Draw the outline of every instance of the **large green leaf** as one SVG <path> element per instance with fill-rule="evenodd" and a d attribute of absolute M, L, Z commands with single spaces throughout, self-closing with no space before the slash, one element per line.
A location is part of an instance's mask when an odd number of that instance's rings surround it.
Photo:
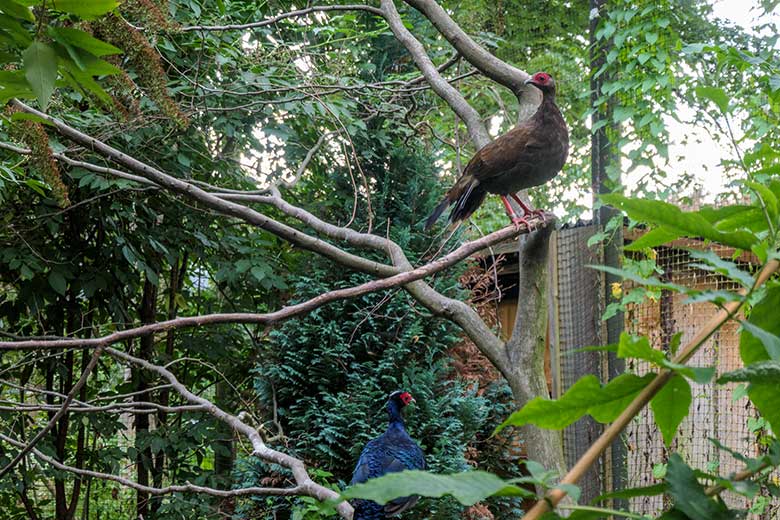
<path fill-rule="evenodd" d="M 407 471 L 392 473 L 350 487 L 342 492 L 341 499 L 354 499 L 359 498 L 371 500 L 380 504 L 384 504 L 396 498 L 413 495 L 429 497 L 439 497 L 450 495 L 463 505 L 472 505 L 491 496 L 507 496 L 528 497 L 535 496 L 532 492 L 504 480 L 493 474 L 481 471 L 471 471 L 447 475 L 439 475 L 423 471 Z"/>
<path fill-rule="evenodd" d="M 675 507 L 686 515 L 691 520 L 733 520 L 733 516 L 722 503 L 717 502 L 705 494 L 704 488 L 698 481 L 694 472 L 682 459 L 679 454 L 674 453 L 669 457 L 667 473 L 665 479 L 669 486 L 669 493 L 674 500 Z"/>
<path fill-rule="evenodd" d="M 17 3 L 12 0 L 0 0 L 0 10 L 9 15 L 19 19 L 32 22 L 36 20 L 30 8 Z"/>
<path fill-rule="evenodd" d="M 27 46 L 32 42 L 32 38 L 29 32 L 14 18 L 5 14 L 0 14 L 0 29 L 4 30 L 17 45 L 22 46 Z M 5 34 L 1 30 L 0 34 Z"/>
<path fill-rule="evenodd" d="M 713 240 L 722 244 L 746 250 L 750 249 L 758 240 L 754 234 L 746 231 L 723 232 L 717 229 L 701 214 L 697 212 L 683 212 L 678 206 L 661 201 L 633 199 L 615 193 L 600 196 L 603 201 L 625 211 L 632 219 L 664 227 L 671 233 Z"/>
<path fill-rule="evenodd" d="M 0 70 L 0 102 L 3 104 L 12 98 L 17 97 L 24 98 L 31 97 L 34 95 L 24 75 L 23 71 L 4 71 Z"/>
<path fill-rule="evenodd" d="M 740 382 L 761 383 L 769 383 L 780 382 L 780 361 L 771 360 L 757 362 L 745 367 L 725 373 L 718 378 L 718 383 Z"/>
<path fill-rule="evenodd" d="M 712 251 L 688 250 L 689 255 L 694 259 L 701 260 L 706 264 L 696 263 L 691 265 L 691 267 L 696 267 L 701 269 L 719 273 L 724 275 L 733 280 L 738 282 L 745 287 L 752 287 L 754 280 L 751 274 L 739 268 L 736 263 L 723 259 Z"/>
<path fill-rule="evenodd" d="M 655 375 L 651 373 L 641 377 L 631 374 L 622 374 L 602 387 L 597 377 L 589 374 L 579 380 L 557 400 L 553 400 L 536 397 L 504 421 L 496 430 L 497 432 L 507 426 L 520 426 L 531 424 L 548 429 L 561 429 L 571 424 L 586 414 L 590 414 L 598 421 L 604 423 L 613 421 L 643 388 L 650 382 Z"/>
<path fill-rule="evenodd" d="M 778 309 L 780 309 L 780 287 L 775 286 L 768 289 L 763 298 L 753 306 L 748 320 L 742 324 L 743 329 L 740 335 L 740 354 L 745 365 L 773 358 L 775 351 L 772 345 L 775 343 L 775 339 L 767 336 L 763 333 L 768 333 L 776 337 L 780 336 L 780 320 L 778 320 Z"/>
<path fill-rule="evenodd" d="M 561 429 L 571 424 L 587 413 L 588 409 L 593 403 L 593 398 L 600 393 L 601 385 L 597 377 L 593 375 L 586 375 L 573 384 L 558 400 L 553 400 L 537 397 L 528 402 L 524 407 L 510 415 L 496 430 L 496 433 L 508 425 L 521 426 L 528 424 L 534 424 L 542 428 L 551 429 Z"/>
<path fill-rule="evenodd" d="M 620 338 L 617 355 L 619 359 L 634 358 L 649 361 L 658 366 L 662 365 L 666 359 L 664 353 L 659 350 L 653 348 L 650 344 L 646 336 L 635 337 L 625 332 L 622 332 Z"/>
<path fill-rule="evenodd" d="M 633 400 L 649 383 L 656 375 L 651 373 L 641 377 L 628 373 L 622 374 L 611 381 L 601 390 L 601 394 L 597 403 L 592 405 L 588 408 L 588 413 L 596 420 L 601 423 L 608 423 L 614 421 Z"/>
<path fill-rule="evenodd" d="M 26 79 L 38 99 L 39 106 L 42 110 L 46 110 L 53 91 L 57 77 L 57 58 L 53 49 L 48 45 L 40 41 L 34 41 L 23 53 L 23 61 Z"/>
<path fill-rule="evenodd" d="M 122 50 L 108 43 L 102 41 L 83 31 L 77 29 L 66 27 L 50 27 L 49 32 L 54 39 L 58 42 L 80 48 L 96 56 L 101 56 L 121 53 Z"/>
<path fill-rule="evenodd" d="M 651 230 L 641 236 L 625 247 L 624 249 L 628 251 L 638 251 L 646 248 L 650 248 L 665 244 L 679 238 L 680 234 L 662 226 Z"/>
<path fill-rule="evenodd" d="M 107 13 L 116 8 L 119 4 L 118 0 L 54 0 L 54 5 L 55 9 L 69 13 L 75 14 L 86 19 L 92 19 Z"/>
<path fill-rule="evenodd" d="M 744 331 L 748 333 L 758 340 L 764 348 L 767 356 L 771 359 L 776 360 L 780 360 L 780 339 L 777 335 L 762 328 L 750 321 L 743 321 L 741 324 Z"/>
<path fill-rule="evenodd" d="M 688 414 L 692 398 L 690 385 L 685 378 L 675 373 L 650 402 L 655 421 L 661 432 L 666 446 L 670 445 L 681 422 Z"/>
<path fill-rule="evenodd" d="M 780 321 L 778 317 L 778 308 L 780 308 L 780 287 L 775 286 L 770 288 L 761 300 L 753 306 L 748 320 L 742 323 L 743 329 L 740 335 L 740 354 L 747 371 L 752 370 L 752 365 L 771 360 L 776 361 L 780 360 L 780 356 L 778 352 L 778 335 L 780 335 Z M 774 432 L 780 432 L 780 407 L 777 402 L 780 391 L 780 381 L 764 381 L 754 380 L 748 390 L 748 396 L 761 414 L 770 424 Z"/>
<path fill-rule="evenodd" d="M 725 113 L 728 111 L 729 101 L 729 97 L 723 89 L 718 87 L 704 86 L 694 88 L 697 96 L 711 101 L 719 108 L 721 112 Z"/>

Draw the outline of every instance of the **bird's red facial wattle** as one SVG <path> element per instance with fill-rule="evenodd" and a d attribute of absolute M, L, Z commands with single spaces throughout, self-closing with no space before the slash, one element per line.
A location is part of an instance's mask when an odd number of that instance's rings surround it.
<path fill-rule="evenodd" d="M 543 72 L 536 73 L 524 83 L 531 84 L 541 89 L 550 88 L 554 86 L 554 81 L 550 75 L 550 74 Z"/>
<path fill-rule="evenodd" d="M 410 393 L 408 392 L 404 392 L 399 395 L 399 398 L 404 405 L 405 406 L 409 405 L 410 403 L 414 401 L 414 399 Z"/>

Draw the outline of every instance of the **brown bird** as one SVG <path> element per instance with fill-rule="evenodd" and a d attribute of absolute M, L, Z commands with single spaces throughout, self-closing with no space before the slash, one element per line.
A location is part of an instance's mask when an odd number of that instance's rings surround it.
<path fill-rule="evenodd" d="M 472 157 L 458 180 L 426 221 L 425 229 L 429 229 L 436 221 L 448 206 L 453 206 L 448 219 L 452 223 L 466 219 L 479 207 L 488 193 L 499 194 L 508 215 L 516 227 L 523 223 L 528 225 L 527 216 L 543 214 L 541 210 L 533 211 L 516 196 L 517 191 L 543 184 L 557 175 L 566 161 L 569 145 L 568 128 L 555 102 L 556 87 L 553 78 L 545 72 L 538 72 L 525 82 L 541 90 L 543 96 L 541 104 L 534 115 L 481 149 Z M 524 211 L 523 217 L 518 217 L 506 196 L 512 197 Z"/>

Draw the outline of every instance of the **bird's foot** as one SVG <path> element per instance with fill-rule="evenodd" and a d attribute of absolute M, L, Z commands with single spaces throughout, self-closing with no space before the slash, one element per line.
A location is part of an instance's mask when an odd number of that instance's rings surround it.
<path fill-rule="evenodd" d="M 534 230 L 534 224 L 528 220 L 529 215 L 527 214 L 522 217 L 515 215 L 510 217 L 513 224 L 516 230 L 518 231 L 521 229 L 521 225 L 525 225 L 529 232 Z"/>
<path fill-rule="evenodd" d="M 543 224 L 546 220 L 546 213 L 544 210 L 540 209 L 535 209 L 526 213 L 526 217 L 530 216 L 533 217 L 537 217 L 541 219 L 541 220 Z"/>
<path fill-rule="evenodd" d="M 544 210 L 538 209 L 528 211 L 521 217 L 515 215 L 509 216 L 516 230 L 520 229 L 521 225 L 525 225 L 529 231 L 534 231 L 537 226 L 536 218 L 541 219 L 542 226 L 546 221 L 546 214 Z"/>

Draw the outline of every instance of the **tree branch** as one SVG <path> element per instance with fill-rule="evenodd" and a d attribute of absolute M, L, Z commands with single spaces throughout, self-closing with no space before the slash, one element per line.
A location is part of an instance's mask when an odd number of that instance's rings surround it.
<path fill-rule="evenodd" d="M 154 495 L 162 495 L 180 492 L 188 492 L 201 493 L 219 497 L 228 497 L 262 495 L 288 496 L 301 494 L 301 488 L 297 486 L 289 488 L 276 488 L 252 487 L 229 490 L 221 490 L 187 483 L 183 485 L 172 485 L 161 488 L 157 488 L 141 485 L 131 480 L 116 475 L 78 468 L 64 464 L 45 454 L 36 448 L 32 448 L 32 453 L 39 459 L 59 470 L 69 472 L 81 476 L 113 481 L 130 488 Z M 0 440 L 17 447 L 22 448 L 27 444 L 0 433 Z"/>
<path fill-rule="evenodd" d="M 529 87 L 523 84 L 529 78 L 529 74 L 501 60 L 477 44 L 449 15 L 435 0 L 403 0 L 408 4 L 420 11 L 469 63 L 473 65 L 485 76 L 508 88 L 518 97 Z"/>
<path fill-rule="evenodd" d="M 40 430 L 8 464 L 0 470 L 0 478 L 7 474 L 18 463 L 23 459 L 25 455 L 31 451 L 35 446 L 55 425 L 59 420 L 68 410 L 68 408 L 75 396 L 85 384 L 90 374 L 96 365 L 105 345 L 98 345 L 98 347 L 93 353 L 89 362 L 83 371 L 79 379 L 70 390 L 57 412 L 51 418 L 44 428 Z"/>
<path fill-rule="evenodd" d="M 267 216 L 245 206 L 226 201 L 187 182 L 173 177 L 122 152 L 88 135 L 53 117 L 39 111 L 17 100 L 11 101 L 17 108 L 45 119 L 63 136 L 127 168 L 131 171 L 171 191 L 185 195 L 225 215 L 233 216 L 270 232 L 304 249 L 315 252 L 353 269 L 379 276 L 390 276 L 395 273 L 391 267 L 344 251 L 326 242 L 300 232 Z"/>
<path fill-rule="evenodd" d="M 442 77 L 426 52 L 423 46 L 404 25 L 400 15 L 395 7 L 394 0 L 381 0 L 382 11 L 392 31 L 396 37 L 406 48 L 431 87 L 453 110 L 465 124 L 471 138 L 478 149 L 483 147 L 491 141 L 490 135 L 482 121 L 480 115 L 450 83 Z"/>
<path fill-rule="evenodd" d="M 351 232 L 347 236 L 355 235 L 363 241 L 367 241 L 374 247 L 387 247 L 394 262 L 399 264 L 398 274 L 379 280 L 373 280 L 357 286 L 327 292 L 301 303 L 288 306 L 274 312 L 265 314 L 247 313 L 228 313 L 176 318 L 172 320 L 156 322 L 138 327 L 119 331 L 103 337 L 44 340 L 0 341 L 0 350 L 21 350 L 47 348 L 64 348 L 101 346 L 174 329 L 221 323 L 250 323 L 273 324 L 313 310 L 327 303 L 401 285 L 407 285 L 445 269 L 481 250 L 517 235 L 520 231 L 510 226 L 479 239 L 466 243 L 447 255 L 416 269 L 412 269 L 401 249 L 393 242 L 374 235 Z M 462 317 L 472 326 L 471 321 L 477 318 L 484 328 L 483 334 L 490 331 L 472 309 L 461 302 L 446 298 L 424 284 L 427 289 L 418 286 L 409 292 L 423 294 L 429 304 L 435 299 L 435 306 L 441 315 L 456 309 L 460 315 L 469 310 L 477 317 Z M 300 212 L 300 208 L 295 208 L 275 197 L 265 197 L 279 201 L 279 207 L 292 208 Z M 350 231 L 342 228 L 331 226 L 337 230 Z"/>
<path fill-rule="evenodd" d="M 191 26 L 181 27 L 178 31 L 185 32 L 197 31 L 204 32 L 242 30 L 253 29 L 268 26 L 288 18 L 304 16 L 316 12 L 351 11 L 365 11 L 380 16 L 384 15 L 381 9 L 372 6 L 361 4 L 346 4 L 344 5 L 334 5 L 314 6 L 303 9 L 283 13 L 264 20 L 245 24 L 240 24 L 216 26 Z"/>
<path fill-rule="evenodd" d="M 309 477 L 304 463 L 300 460 L 266 446 L 257 430 L 248 425 L 236 417 L 222 410 L 210 401 L 191 392 L 176 378 L 174 374 L 165 368 L 111 348 L 106 348 L 106 353 L 116 359 L 130 363 L 155 373 L 166 379 L 179 394 L 191 403 L 203 406 L 205 411 L 217 419 L 227 424 L 234 430 L 246 436 L 251 442 L 254 455 L 264 460 L 283 466 L 290 470 L 297 485 L 296 493 L 310 496 L 322 501 L 338 498 L 338 493 L 316 483 Z M 346 502 L 342 502 L 336 507 L 343 518 L 351 518 L 353 510 L 350 504 Z"/>

